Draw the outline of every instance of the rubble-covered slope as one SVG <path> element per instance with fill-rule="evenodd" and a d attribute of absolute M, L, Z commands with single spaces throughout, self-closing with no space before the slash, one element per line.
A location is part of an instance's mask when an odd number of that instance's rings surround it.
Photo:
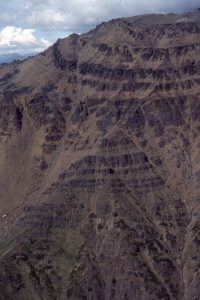
<path fill-rule="evenodd" d="M 115 20 L 99 25 L 95 30 L 83 35 L 73 35 L 59 41 L 43 53 L 20 63 L 5 64 L 0 67 L 0 300 L 60 300 L 64 299 L 79 300 L 154 300 L 159 299 L 198 300 L 200 293 L 200 246 L 200 219 L 199 215 L 200 167 L 200 11 L 182 15 L 151 15 Z"/>

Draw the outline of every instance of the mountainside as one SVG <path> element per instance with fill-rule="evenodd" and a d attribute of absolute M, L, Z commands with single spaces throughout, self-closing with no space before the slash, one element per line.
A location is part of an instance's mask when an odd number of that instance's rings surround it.
<path fill-rule="evenodd" d="M 57 42 L 43 53 L 25 61 L 0 66 L 0 300 L 152 300 L 163 299 L 198 300 L 200 296 L 200 87 L 200 10 L 182 15 L 150 15 L 112 20 L 83 35 L 74 34 Z"/>

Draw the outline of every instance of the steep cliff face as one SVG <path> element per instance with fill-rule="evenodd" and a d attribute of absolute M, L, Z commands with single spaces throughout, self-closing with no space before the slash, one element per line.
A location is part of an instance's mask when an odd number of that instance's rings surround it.
<path fill-rule="evenodd" d="M 199 204 L 200 180 L 200 13 L 196 11 L 185 15 L 154 15 L 114 20 L 102 24 L 92 31 L 80 36 L 75 34 L 58 42 L 45 52 L 21 63 L 17 62 L 0 66 L 0 300 L 60 300 L 64 299 L 79 300 L 96 300 L 171 299 L 198 300 L 200 293 L 200 209 Z"/>

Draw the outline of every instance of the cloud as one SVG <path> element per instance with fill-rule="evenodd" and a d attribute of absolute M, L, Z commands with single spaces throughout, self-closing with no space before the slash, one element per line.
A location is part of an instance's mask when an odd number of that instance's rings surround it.
<path fill-rule="evenodd" d="M 0 15 L 0 29 L 2 28 L 0 39 L 0 48 L 8 46 L 11 47 L 18 44 L 22 45 L 26 45 L 42 48 L 49 45 L 49 40 L 54 43 L 57 38 L 66 36 L 74 32 L 78 33 L 85 32 L 91 29 L 96 25 L 100 23 L 114 18 L 130 16 L 142 14 L 153 13 L 181 12 L 200 7 L 200 0 L 127 0 L 42 0 L 10 0 L 8 1 L 2 1 Z M 34 28 L 36 31 L 30 31 L 33 29 L 21 29 L 23 28 Z M 45 44 L 43 38 L 48 41 Z M 7 32 L 4 34 L 5 27 Z"/>
<path fill-rule="evenodd" d="M 67 30 L 76 31 L 78 26 L 83 32 L 86 27 L 92 26 L 100 22 L 119 17 L 128 16 L 146 13 L 186 11 L 200 6 L 200 0 L 140 0 L 69 0 L 9 0 L 9 4 L 5 1 L 1 4 L 0 23 L 10 20 L 11 24 L 15 26 L 24 27 L 24 22 L 27 27 L 32 27 L 39 29 L 44 29 L 53 28 L 59 30 Z"/>
<path fill-rule="evenodd" d="M 19 27 L 10 26 L 6 26 L 5 28 L 0 31 L 0 49 L 4 49 L 10 52 L 12 51 L 16 51 L 18 49 L 26 51 L 27 50 L 29 51 L 30 49 L 35 48 L 44 49 L 50 46 L 50 42 L 44 38 L 38 39 L 34 36 L 35 29 L 23 29 Z"/>
<path fill-rule="evenodd" d="M 43 11 L 33 11 L 29 17 L 27 19 L 28 23 L 35 26 L 35 25 L 38 26 L 47 26 L 58 25 L 63 24 L 66 22 L 65 18 L 61 12 L 54 11 L 53 9 L 46 9 Z"/>
<path fill-rule="evenodd" d="M 33 29 L 28 29 L 16 28 L 12 26 L 6 26 L 0 33 L 0 47 L 14 47 L 19 44 L 26 45 L 34 44 L 36 43 L 36 39 L 33 35 L 33 34 L 35 30 Z"/>
<path fill-rule="evenodd" d="M 128 16 L 146 13 L 186 11 L 200 6 L 200 0 L 147 0 L 108 0 L 70 0 L 66 1 L 60 0 L 45 0 L 41 2 L 33 0 L 29 0 L 28 3 L 32 10 L 27 20 L 34 25 L 54 27 L 58 29 L 62 29 L 64 28 L 72 30 L 82 26 L 84 31 L 85 26 L 92 26 L 100 22 L 119 17 Z"/>

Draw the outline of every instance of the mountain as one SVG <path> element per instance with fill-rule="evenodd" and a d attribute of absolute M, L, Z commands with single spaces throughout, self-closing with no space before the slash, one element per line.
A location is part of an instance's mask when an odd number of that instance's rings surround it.
<path fill-rule="evenodd" d="M 22 55 L 18 53 L 10 53 L 8 54 L 0 54 L 0 64 L 5 63 L 9 63 L 14 61 L 15 60 L 21 60 L 21 61 L 29 57 L 30 56 L 37 55 L 34 53 L 30 54 L 26 54 Z"/>
<path fill-rule="evenodd" d="M 197 300 L 200 294 L 200 133 L 200 10 L 184 14 L 150 15 L 117 19 L 100 25 L 90 32 L 80 35 L 74 34 L 64 39 L 60 39 L 51 47 L 41 54 L 23 61 L 0 66 L 0 292 L 0 300 L 148 300 L 166 299 Z"/>

